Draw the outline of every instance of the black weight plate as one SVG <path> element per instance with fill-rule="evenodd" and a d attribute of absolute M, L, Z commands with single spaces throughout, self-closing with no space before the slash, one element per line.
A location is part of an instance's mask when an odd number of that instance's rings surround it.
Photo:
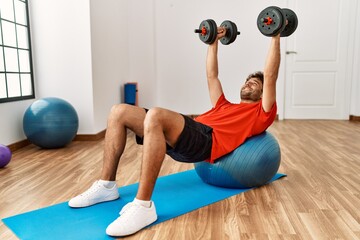
<path fill-rule="evenodd" d="M 216 31 L 216 27 L 214 30 L 214 26 L 213 24 L 214 20 L 210 19 L 209 19 L 201 22 L 199 26 L 199 30 L 200 30 L 204 27 L 206 30 L 206 34 L 202 35 L 204 34 L 199 33 L 199 37 L 201 41 L 208 44 L 211 43 L 212 40 L 214 36 L 214 31 Z"/>
<path fill-rule="evenodd" d="M 215 42 L 217 35 L 217 25 L 215 21 L 211 19 L 208 20 L 212 26 L 212 30 L 213 29 L 210 33 L 211 33 L 211 38 L 210 38 L 208 43 L 206 44 L 213 44 L 211 43 Z"/>
<path fill-rule="evenodd" d="M 281 9 L 275 6 L 270 6 L 261 11 L 257 19 L 257 26 L 259 30 L 263 35 L 268 36 L 275 36 L 281 32 L 284 29 L 285 25 L 285 17 Z M 271 24 L 269 25 L 268 25 L 260 20 L 262 19 L 266 19 L 269 17 L 273 20 Z"/>
<path fill-rule="evenodd" d="M 234 42 L 236 39 L 239 34 L 240 36 L 240 32 L 239 32 L 236 24 L 232 22 L 231 21 L 233 32 L 232 36 L 231 41 L 230 43 Z"/>
<path fill-rule="evenodd" d="M 286 18 L 284 13 L 282 9 L 280 8 L 277 9 L 280 11 L 280 12 L 282 16 L 282 23 L 281 27 L 277 33 L 274 35 L 278 35 L 279 34 L 285 29 L 286 25 Z"/>
<path fill-rule="evenodd" d="M 281 33 L 281 37 L 286 37 L 291 35 L 297 28 L 298 24 L 298 20 L 297 16 L 293 10 L 285 8 L 283 9 L 282 9 L 286 19 L 288 20 L 288 24 L 286 25 L 284 29 Z"/>
<path fill-rule="evenodd" d="M 228 20 L 225 20 L 221 25 L 221 27 L 225 27 L 226 29 L 226 35 L 222 38 L 220 40 L 221 43 L 225 45 L 228 45 L 235 41 L 235 40 L 237 36 L 237 28 L 236 24 Z"/>
<path fill-rule="evenodd" d="M 221 37 L 220 42 L 225 45 L 226 45 L 230 44 L 231 38 L 232 33 L 233 31 L 231 23 L 231 21 L 227 20 L 225 20 L 225 22 L 224 20 L 220 26 L 226 28 L 226 34 L 222 39 Z"/>
<path fill-rule="evenodd" d="M 230 43 L 233 43 L 236 39 L 238 34 L 238 30 L 236 24 L 232 22 L 231 23 L 231 31 L 232 29 L 230 37 Z"/>

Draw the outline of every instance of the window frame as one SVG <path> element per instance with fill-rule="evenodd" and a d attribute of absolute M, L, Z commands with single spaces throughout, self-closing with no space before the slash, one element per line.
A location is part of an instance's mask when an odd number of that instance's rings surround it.
<path fill-rule="evenodd" d="M 13 4 L 14 18 L 13 22 L 7 19 L 3 19 L 1 13 L 1 8 L 0 11 L 0 24 L 1 32 L 0 36 L 1 40 L 0 47 L 0 51 L 2 51 L 4 66 L 4 71 L 0 70 L 0 74 L 3 74 L 5 78 L 6 96 L 3 98 L 0 97 L 0 104 L 2 103 L 18 101 L 26 100 L 31 99 L 35 99 L 35 90 L 33 68 L 32 52 L 31 37 L 30 27 L 29 4 L 29 0 L 11 0 Z M 16 47 L 12 46 L 5 45 L 4 40 L 3 22 L 6 22 L 15 24 L 15 29 Z M 18 71 L 7 71 L 6 67 L 6 63 L 5 48 L 16 49 L 17 53 L 17 57 Z M 9 97 L 8 74 L 18 74 L 19 78 L 20 96 Z M 16 15 L 15 2 L 21 2 L 25 4 L 26 25 L 16 22 Z M 20 55 L 19 50 L 24 50 L 29 52 L 29 72 L 22 72 L 20 67 L 20 63 L 19 56 Z M 18 26 L 26 27 L 27 31 L 27 37 L 28 49 L 23 48 L 19 47 L 18 32 Z M 21 77 L 23 73 L 30 74 L 30 78 L 31 92 L 33 92 L 29 95 L 23 95 L 23 91 Z"/>

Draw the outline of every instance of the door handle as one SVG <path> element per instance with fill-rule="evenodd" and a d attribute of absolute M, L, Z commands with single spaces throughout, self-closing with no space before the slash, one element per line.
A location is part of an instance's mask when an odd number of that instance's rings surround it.
<path fill-rule="evenodd" d="M 297 52 L 295 51 L 286 51 L 286 53 L 287 55 L 292 54 L 297 54 Z"/>

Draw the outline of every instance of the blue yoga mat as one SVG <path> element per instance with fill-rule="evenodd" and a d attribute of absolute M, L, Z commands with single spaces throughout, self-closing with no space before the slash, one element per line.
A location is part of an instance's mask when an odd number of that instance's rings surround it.
<path fill-rule="evenodd" d="M 121 198 L 115 201 L 102 203 L 86 208 L 73 209 L 69 207 L 67 202 L 62 203 L 37 210 L 17 215 L 3 219 L 3 221 L 19 238 L 24 240 L 29 239 L 35 240 L 50 239 L 54 240 L 59 239 L 85 239 L 90 240 L 113 239 L 105 234 L 106 227 L 114 220 L 118 217 L 118 213 L 125 204 L 133 200 L 137 191 L 138 183 L 119 188 Z M 217 187 L 206 184 L 200 179 L 194 170 L 187 171 L 161 177 L 158 179 L 153 195 L 153 199 L 157 208 L 158 220 L 152 225 L 157 224 L 227 198 L 234 195 L 250 190 L 251 189 L 230 189 Z M 270 182 L 274 181 L 284 176 L 284 174 L 276 174 Z"/>

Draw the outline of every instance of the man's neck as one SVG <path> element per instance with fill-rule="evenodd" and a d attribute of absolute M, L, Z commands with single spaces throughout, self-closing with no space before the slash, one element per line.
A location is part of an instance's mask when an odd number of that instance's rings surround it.
<path fill-rule="evenodd" d="M 241 103 L 256 103 L 260 101 L 261 99 L 256 101 L 248 99 L 241 99 Z"/>

